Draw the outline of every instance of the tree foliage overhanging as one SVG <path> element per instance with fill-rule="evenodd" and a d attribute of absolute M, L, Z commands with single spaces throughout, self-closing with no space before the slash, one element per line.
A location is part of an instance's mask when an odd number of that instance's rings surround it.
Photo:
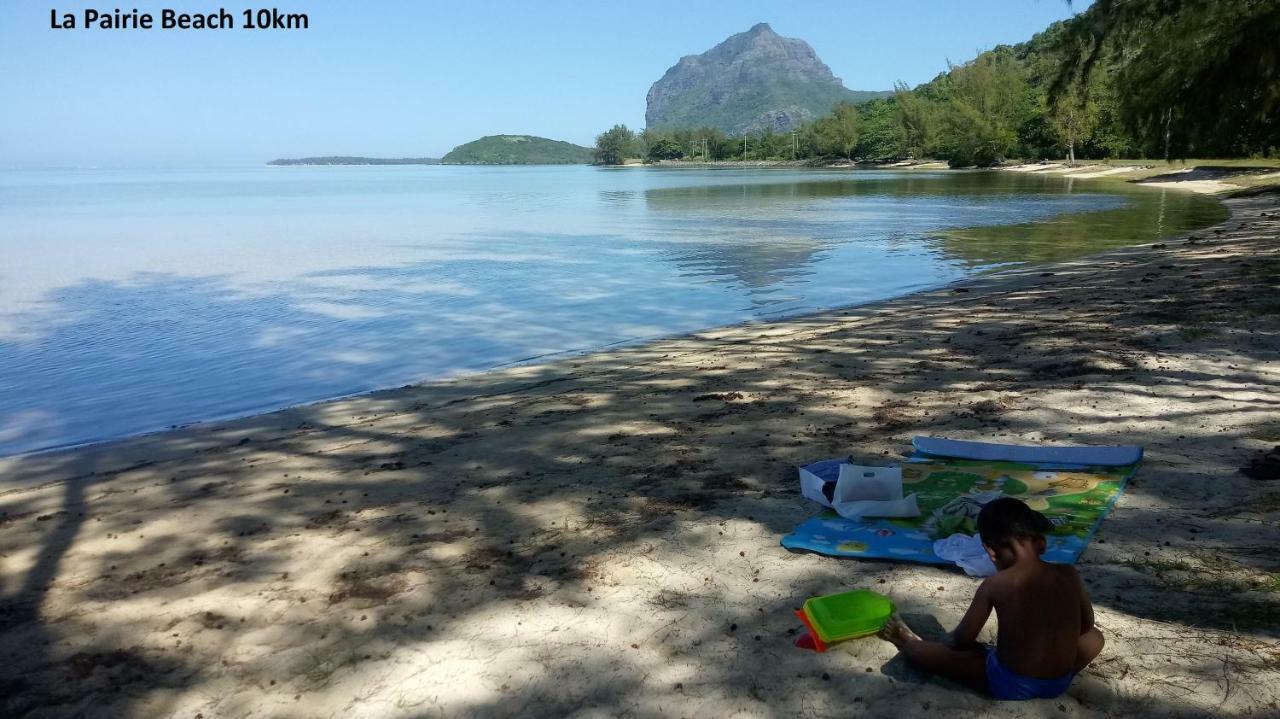
<path fill-rule="evenodd" d="M 1091 8 L 1068 20 L 1054 24 L 1024 44 L 995 47 L 911 90 L 900 83 L 893 97 L 854 105 L 840 104 L 829 114 L 791 134 L 761 133 L 731 138 L 712 128 L 648 130 L 637 134 L 620 125 L 599 136 L 596 161 L 613 165 L 627 158 L 718 160 L 853 159 L 875 161 L 913 157 L 945 159 L 955 166 L 986 166 L 1011 158 L 1038 159 L 1132 157 L 1280 157 L 1280 0 L 1098 0 Z"/>

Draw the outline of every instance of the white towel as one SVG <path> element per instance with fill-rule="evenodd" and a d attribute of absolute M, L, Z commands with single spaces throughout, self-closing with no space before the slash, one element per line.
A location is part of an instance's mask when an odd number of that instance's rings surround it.
<path fill-rule="evenodd" d="M 994 575 L 997 570 L 978 536 L 961 533 L 955 533 L 944 539 L 935 541 L 933 547 L 934 554 L 942 559 L 953 562 L 964 570 L 968 576 L 984 577 Z"/>

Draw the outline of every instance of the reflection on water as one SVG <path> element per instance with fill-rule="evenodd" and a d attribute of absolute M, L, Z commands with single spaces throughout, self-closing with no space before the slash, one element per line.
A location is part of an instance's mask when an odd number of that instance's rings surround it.
<path fill-rule="evenodd" d="M 1219 203 L 1187 192 L 1160 189 L 1145 191 L 1137 200 L 1119 208 L 1061 215 L 1036 222 L 948 229 L 938 234 L 939 248 L 947 257 L 962 260 L 970 267 L 988 266 L 999 263 L 1060 261 L 1116 247 L 1142 243 L 1221 221 L 1227 217 L 1227 209 Z"/>
<path fill-rule="evenodd" d="M 0 454 L 100 439 L 483 369 L 540 356 L 893 296 L 1007 263 L 1059 259 L 1144 241 L 1218 221 L 1226 212 L 1213 199 L 1015 173 L 708 170 L 604 170 L 589 168 L 332 167 L 205 172 L 0 172 L 0 315 Z"/>

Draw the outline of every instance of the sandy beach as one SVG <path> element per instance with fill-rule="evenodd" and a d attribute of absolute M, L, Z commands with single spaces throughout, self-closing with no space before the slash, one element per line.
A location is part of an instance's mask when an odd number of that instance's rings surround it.
<path fill-rule="evenodd" d="M 1022 268 L 894 300 L 772 323 L 743 325 L 622 349 L 56 453 L 0 460 L 0 714 L 13 717 L 716 717 L 935 716 L 968 717 L 1277 716 L 1280 704 L 1280 485 L 1241 474 L 1253 456 L 1280 443 L 1280 199 L 1274 195 L 1227 200 L 1233 217 L 1215 229 L 1061 264 Z M 956 625 L 978 583 L 956 569 L 790 554 L 778 539 L 816 510 L 799 496 L 795 466 L 844 454 L 893 461 L 921 434 L 1021 443 L 1142 444 L 1147 461 L 1079 563 L 1108 643 L 1101 657 L 1057 700 L 999 704 L 908 668 L 889 643 L 872 638 L 847 642 L 822 655 L 796 649 L 794 609 L 810 596 L 862 586 L 889 593 L 918 632 L 935 637 Z"/>
<path fill-rule="evenodd" d="M 999 167 L 1001 171 L 1062 176 L 1073 179 L 1094 179 L 1104 177 L 1136 183 L 1144 186 L 1215 195 L 1242 191 L 1277 184 L 1280 180 L 1280 174 L 1274 161 L 1265 160 L 1249 163 L 1236 161 L 1224 166 L 1215 164 L 1211 161 L 1190 161 L 1178 166 L 1141 160 L 1121 161 L 1110 164 L 1095 164 L 1085 161 L 1072 165 L 1062 162 L 1019 163 Z"/>

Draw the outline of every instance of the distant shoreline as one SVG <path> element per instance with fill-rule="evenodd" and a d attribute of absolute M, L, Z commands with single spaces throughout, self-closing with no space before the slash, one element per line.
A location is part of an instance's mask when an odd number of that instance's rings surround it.
<path fill-rule="evenodd" d="M 1137 185 L 1216 195 L 1226 195 L 1237 192 L 1261 190 L 1265 187 L 1280 187 L 1280 163 L 1273 160 L 1192 160 L 1176 162 L 1138 158 L 1111 160 L 1083 160 L 1074 165 L 1048 161 L 1037 162 L 1013 161 L 987 168 L 952 168 L 944 161 L 926 159 L 891 162 L 789 160 L 732 160 L 710 161 L 665 160 L 653 163 L 632 162 L 614 167 L 680 168 L 685 169 L 712 168 L 761 168 L 896 170 L 984 170 L 1060 176 L 1069 179 L 1109 179 Z"/>
<path fill-rule="evenodd" d="M 302 158 L 294 159 L 286 158 L 273 160 L 266 163 L 267 166 L 281 167 L 298 166 L 433 166 L 437 165 L 458 166 L 559 166 L 568 165 L 591 166 L 591 163 L 563 162 L 450 162 L 435 158 Z"/>
<path fill-rule="evenodd" d="M 1196 160 L 1176 163 L 1145 159 L 1130 160 L 1081 161 L 1073 165 L 1064 162 L 1012 163 L 993 168 L 1002 171 L 1060 176 L 1069 179 L 1094 179 L 1105 178 L 1142 186 L 1218 195 L 1249 191 L 1259 191 L 1267 187 L 1280 187 L 1280 163 L 1270 160 L 1233 161 L 1229 160 Z"/>
<path fill-rule="evenodd" d="M 1063 162 L 1038 162 L 1012 161 L 986 169 L 998 171 L 1054 175 L 1072 179 L 1092 179 L 1105 178 L 1146 186 L 1189 191 L 1205 194 L 1227 194 L 1238 191 L 1259 189 L 1263 186 L 1280 186 L 1280 164 L 1272 160 L 1196 160 L 1179 163 L 1147 159 L 1126 160 L 1083 160 L 1073 166 Z M 412 166 L 435 165 L 466 166 L 587 166 L 615 169 L 653 168 L 678 169 L 736 168 L 779 169 L 951 170 L 946 162 L 928 159 L 890 162 L 790 160 L 722 160 L 712 161 L 666 160 L 654 162 L 629 161 L 620 165 L 586 164 L 573 162 L 527 163 L 448 162 L 437 158 L 377 158 L 346 156 L 327 156 L 271 160 L 267 166 Z"/>
<path fill-rule="evenodd" d="M 353 156 L 322 156 L 320 157 L 292 158 L 275 159 L 265 163 L 269 166 L 358 166 L 381 165 L 432 165 L 441 164 L 441 160 L 437 158 L 376 158 Z"/>
<path fill-rule="evenodd" d="M 878 162 L 830 160 L 798 159 L 796 160 L 716 160 L 712 161 L 664 160 L 650 163 L 632 162 L 616 167 L 631 167 L 635 166 L 648 167 L 687 168 L 712 167 L 787 168 L 829 169 L 834 168 L 865 169 L 948 169 L 946 162 L 931 160 L 912 160 L 889 163 Z"/>

